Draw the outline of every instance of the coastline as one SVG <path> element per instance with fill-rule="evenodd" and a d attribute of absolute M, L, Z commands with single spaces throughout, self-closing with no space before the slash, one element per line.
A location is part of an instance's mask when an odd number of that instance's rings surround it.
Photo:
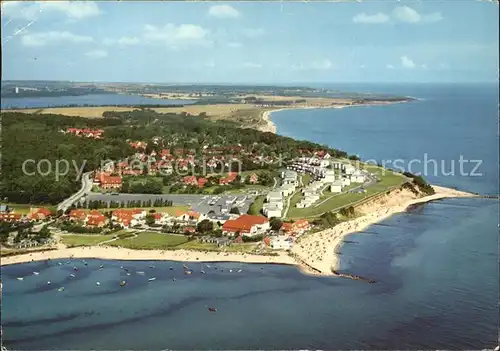
<path fill-rule="evenodd" d="M 337 105 L 317 106 L 300 106 L 286 107 L 280 108 L 264 111 L 261 114 L 261 118 L 264 123 L 261 127 L 260 125 L 257 129 L 263 132 L 270 132 L 276 134 L 277 130 L 276 124 L 272 120 L 272 113 L 282 111 L 288 110 L 309 109 L 341 109 L 350 107 L 369 106 L 375 106 L 390 105 L 400 103 L 405 103 L 410 102 L 417 99 L 412 97 L 411 100 L 393 101 L 381 101 L 369 103 L 353 104 L 341 104 Z"/>
<path fill-rule="evenodd" d="M 332 228 L 300 237 L 289 254 L 285 252 L 278 252 L 278 256 L 270 256 L 231 252 L 219 252 L 188 250 L 137 250 L 107 246 L 89 246 L 70 248 L 60 246 L 57 250 L 35 252 L 1 258 L 0 266 L 38 261 L 70 258 L 124 260 L 163 260 L 187 262 L 227 262 L 295 265 L 304 273 L 325 276 L 331 276 L 336 275 L 331 271 L 338 269 L 340 261 L 337 252 L 346 236 L 365 229 L 369 226 L 385 219 L 396 213 L 404 212 L 411 205 L 447 198 L 458 197 L 474 197 L 478 195 L 447 188 L 434 186 L 436 194 L 419 198 L 411 198 L 410 192 L 402 190 L 397 194 L 391 196 L 392 202 L 380 204 L 380 206 L 371 206 L 363 211 L 363 216 L 342 223 Z"/>

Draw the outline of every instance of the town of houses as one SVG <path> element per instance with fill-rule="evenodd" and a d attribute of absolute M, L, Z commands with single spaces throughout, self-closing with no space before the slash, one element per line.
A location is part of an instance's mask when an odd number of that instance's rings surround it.
<path fill-rule="evenodd" d="M 272 219 L 285 217 L 290 204 L 290 198 L 294 195 L 300 193 L 302 198 L 294 205 L 298 208 L 305 208 L 313 206 L 319 201 L 325 191 L 334 194 L 342 193 L 346 187 L 354 188 L 350 184 L 362 184 L 374 178 L 371 174 L 348 163 L 343 163 L 332 159 L 328 153 L 321 151 L 308 156 L 298 157 L 287 163 L 286 167 L 281 170 L 279 181 L 266 193 L 261 215 L 238 214 L 225 211 L 219 214 L 209 213 L 200 213 L 192 210 L 180 211 L 171 214 L 160 212 L 149 213 L 142 209 L 123 208 L 103 211 L 95 210 L 73 209 L 61 217 L 65 220 L 83 227 L 96 228 L 107 228 L 110 224 L 126 229 L 148 228 L 147 222 L 159 228 L 176 227 L 181 229 L 182 233 L 190 235 L 196 233 L 198 224 L 203 221 L 210 221 L 221 231 L 223 238 L 204 236 L 198 240 L 218 243 L 241 242 L 244 237 L 262 236 L 262 241 L 272 249 L 290 249 L 296 237 L 310 229 L 309 221 L 301 219 L 289 222 L 281 222 L 281 227 L 271 230 Z M 135 176 L 144 175 L 144 166 L 134 167 L 134 161 L 148 163 L 147 175 L 164 174 L 171 174 L 176 166 L 181 170 L 188 170 L 191 166 L 199 165 L 194 152 L 189 150 L 160 148 L 146 153 L 147 143 L 142 141 L 129 141 L 130 146 L 137 151 L 131 158 L 110 164 L 94 172 L 94 185 L 103 190 L 119 191 L 123 184 L 123 176 Z M 228 166 L 233 156 L 240 153 L 250 156 L 255 164 L 270 161 L 265 157 L 246 153 L 241 145 L 221 147 L 203 147 L 206 165 L 212 167 L 222 164 Z M 12 222 L 33 221 L 45 221 L 56 215 L 43 208 L 27 215 L 23 215 L 9 211 L 0 211 L 0 221 Z M 102 138 L 103 130 L 69 128 L 65 133 L 70 133 L 81 137 Z M 203 188 L 209 180 L 204 176 L 187 175 L 182 178 L 182 184 Z M 237 182 L 238 172 L 228 172 L 218 179 L 218 185 L 226 185 Z M 249 184 L 258 183 L 257 173 L 251 173 L 247 175 Z M 303 184 L 304 174 L 309 175 L 307 184 Z M 153 143 L 159 143 L 159 139 L 153 138 Z M 364 191 L 361 185 L 357 191 Z"/>

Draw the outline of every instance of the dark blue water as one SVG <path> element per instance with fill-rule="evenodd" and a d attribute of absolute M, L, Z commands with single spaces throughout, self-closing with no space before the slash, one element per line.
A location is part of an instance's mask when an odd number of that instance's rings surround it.
<path fill-rule="evenodd" d="M 74 279 L 69 277 L 73 264 L 64 265 L 37 263 L 1 267 L 4 290 L 2 318 L 5 344 L 14 349 L 303 349 L 478 349 L 496 346 L 498 331 L 498 202 L 490 199 L 447 199 L 419 206 L 350 236 L 342 249 L 341 264 L 343 270 L 377 279 L 376 285 L 341 279 L 304 276 L 293 267 L 269 265 L 217 264 L 223 271 L 205 268 L 207 275 L 199 274 L 199 264 L 190 265 L 195 271 L 192 276 L 181 275 L 181 263 L 157 262 L 152 270 L 148 262 L 106 262 L 104 271 L 96 270 L 101 261 L 89 261 L 87 268 L 80 262 L 75 263 L 81 268 Z M 408 86 L 398 94 L 425 97 L 424 101 L 412 104 L 337 110 L 289 111 L 273 115 L 280 133 L 323 142 L 369 158 L 399 157 L 405 159 L 416 157 L 423 151 L 451 160 L 457 152 L 483 159 L 487 176 L 433 176 L 432 182 L 483 193 L 494 193 L 498 191 L 494 170 L 498 162 L 496 131 L 497 98 L 491 90 L 469 95 L 466 86 L 447 93 L 442 89 Z M 146 272 L 146 276 L 125 276 L 119 265 Z M 119 288 L 119 280 L 126 278 L 129 282 L 125 288 Z M 218 313 L 209 313 L 207 306 L 217 307 Z M 229 268 L 243 269 L 242 273 L 228 272 Z M 149 276 L 157 276 L 157 281 L 147 283 Z M 56 292 L 60 285 L 66 286 L 65 292 Z M 24 281 L 16 281 L 17 276 L 26 276 Z M 53 281 L 50 290 L 46 284 L 47 280 Z M 41 271 L 39 276 L 32 275 L 31 271 Z"/>
<path fill-rule="evenodd" d="M 87 105 L 97 106 L 116 105 L 142 105 L 146 104 L 165 105 L 190 104 L 194 102 L 193 100 L 178 100 L 154 99 L 136 95 L 114 94 L 88 94 L 90 95 L 74 96 L 42 97 L 22 98 L 1 98 L 2 109 L 15 108 L 35 108 L 52 107 L 72 105 L 82 106 Z"/>

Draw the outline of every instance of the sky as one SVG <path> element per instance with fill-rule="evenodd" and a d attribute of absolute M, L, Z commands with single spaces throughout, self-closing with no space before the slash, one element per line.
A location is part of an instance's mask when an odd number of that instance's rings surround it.
<path fill-rule="evenodd" d="M 339 2 L 194 2 L 103 1 L 3 2 L 1 19 L 2 33 L 2 80 L 64 80 L 92 82 L 222 83 L 260 83 L 267 84 L 309 82 L 313 83 L 414 82 L 490 82 L 498 80 L 498 3 L 491 0 L 456 0 L 386 1 L 367 0 Z"/>

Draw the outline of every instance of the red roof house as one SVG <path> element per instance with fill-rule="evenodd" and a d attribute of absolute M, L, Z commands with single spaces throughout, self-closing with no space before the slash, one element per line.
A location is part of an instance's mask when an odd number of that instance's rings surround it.
<path fill-rule="evenodd" d="M 245 214 L 233 220 L 227 220 L 223 225 L 222 229 L 224 234 L 232 234 L 239 233 L 247 235 L 255 235 L 264 232 L 270 228 L 268 219 L 262 216 L 257 216 Z"/>

